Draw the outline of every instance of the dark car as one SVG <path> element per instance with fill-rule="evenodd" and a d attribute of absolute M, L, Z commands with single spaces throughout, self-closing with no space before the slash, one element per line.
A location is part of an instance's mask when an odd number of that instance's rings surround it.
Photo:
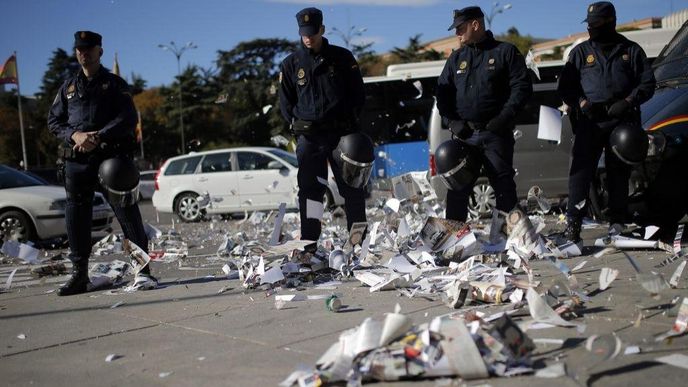
<path fill-rule="evenodd" d="M 657 88 L 653 97 L 641 106 L 643 127 L 648 134 L 649 148 L 646 161 L 634 168 L 630 182 L 630 214 L 635 224 L 660 226 L 663 230 L 663 238 L 669 240 L 673 238 L 678 223 L 688 212 L 688 21 L 681 28 L 652 64 L 657 82 Z M 601 168 L 590 195 L 594 212 L 604 219 L 606 203 L 606 193 L 602 187 L 606 172 Z"/>
<path fill-rule="evenodd" d="M 33 168 L 28 170 L 24 172 L 38 179 L 47 184 L 51 185 L 55 185 L 62 186 L 63 184 L 58 181 L 57 172 L 57 168 L 51 167 L 44 167 L 40 168 Z"/>

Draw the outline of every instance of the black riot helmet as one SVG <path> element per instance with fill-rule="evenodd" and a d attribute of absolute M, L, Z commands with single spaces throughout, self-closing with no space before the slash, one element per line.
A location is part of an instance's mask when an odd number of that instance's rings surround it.
<path fill-rule="evenodd" d="M 356 188 L 361 188 L 368 182 L 373 168 L 374 156 L 374 148 L 372 140 L 365 134 L 359 132 L 346 135 L 341 137 L 337 147 L 333 150 L 333 159 L 341 171 L 344 182 L 350 186 Z"/>
<path fill-rule="evenodd" d="M 447 187 L 452 190 L 462 190 L 468 185 L 472 185 L 479 175 L 481 164 L 481 160 L 475 149 L 471 146 L 457 139 L 453 139 L 444 142 L 438 147 L 435 153 L 435 161 L 438 173 Z"/>
<path fill-rule="evenodd" d="M 122 157 L 114 157 L 103 161 L 99 168 L 98 174 L 100 183 L 103 188 L 108 201 L 112 206 L 125 207 L 133 205 L 137 202 L 139 195 L 139 172 L 132 160 Z"/>
<path fill-rule="evenodd" d="M 632 165 L 638 164 L 643 162 L 647 155 L 649 143 L 648 137 L 644 130 L 640 126 L 627 123 L 622 123 L 615 128 L 611 133 L 609 139 L 609 145 L 616 156 L 625 163 Z"/>

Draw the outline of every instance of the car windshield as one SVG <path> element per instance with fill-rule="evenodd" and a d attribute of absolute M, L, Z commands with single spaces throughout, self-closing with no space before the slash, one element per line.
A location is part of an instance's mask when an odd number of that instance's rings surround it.
<path fill-rule="evenodd" d="M 295 167 L 298 167 L 298 162 L 296 156 L 292 153 L 279 149 L 271 149 L 267 151 L 276 156 L 290 164 Z"/>
<path fill-rule="evenodd" d="M 23 187 L 45 185 L 44 183 L 37 179 L 22 172 L 8 167 L 0 164 L 0 189 L 5 189 Z"/>
<path fill-rule="evenodd" d="M 675 83 L 681 83 L 686 81 L 686 72 L 688 69 L 688 25 L 684 25 L 676 34 L 662 51 L 654 63 L 655 75 L 658 84 Z"/>

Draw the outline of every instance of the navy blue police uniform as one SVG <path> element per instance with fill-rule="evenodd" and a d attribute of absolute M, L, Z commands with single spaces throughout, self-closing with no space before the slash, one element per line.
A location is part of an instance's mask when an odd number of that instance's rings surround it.
<path fill-rule="evenodd" d="M 297 178 L 299 187 L 298 197 L 301 221 L 301 239 L 318 241 L 321 231 L 321 220 L 308 217 L 308 201 L 322 203 L 326 188 L 324 184 L 328 177 L 327 166 L 329 162 L 340 193 L 345 200 L 345 211 L 349 229 L 354 222 L 365 222 L 365 188 L 352 188 L 343 181 L 341 171 L 333 159 L 332 152 L 337 146 L 342 136 L 359 130 L 358 118 L 364 102 L 363 80 L 356 60 L 349 50 L 330 44 L 326 38 L 322 38 L 322 48 L 317 54 L 302 44 L 297 50 L 284 59 L 280 66 L 279 92 L 281 113 L 297 137 L 297 155 L 299 167 Z M 322 24 L 322 12 L 315 8 L 306 8 L 296 15 L 301 35 L 316 35 Z"/>
<path fill-rule="evenodd" d="M 623 223 L 627 220 L 628 192 L 628 182 L 632 167 L 619 159 L 608 144 L 610 133 L 619 123 L 630 123 L 640 125 L 640 105 L 652 97 L 655 86 L 654 75 L 642 48 L 615 31 L 615 22 L 609 22 L 600 27 L 601 32 L 589 26 L 591 38 L 575 47 L 571 52 L 560 76 L 558 90 L 562 99 L 571 109 L 571 120 L 575 137 L 572 152 L 572 161 L 569 173 L 569 196 L 567 214 L 570 222 L 580 222 L 587 208 L 587 197 L 601 154 L 605 153 L 606 184 L 609 200 L 608 213 L 610 224 Z M 599 2 L 589 5 L 586 21 L 593 25 L 597 19 L 615 20 L 615 10 L 610 2 Z M 587 99 L 587 106 L 581 108 L 580 103 Z"/>
<path fill-rule="evenodd" d="M 49 129 L 61 142 L 59 157 L 65 161 L 64 182 L 67 195 L 66 214 L 67 233 L 70 246 L 69 259 L 76 265 L 84 269 L 87 265 L 91 250 L 91 238 L 92 212 L 94 191 L 101 189 L 98 182 L 98 172 L 101 162 L 112 157 L 132 157 L 135 146 L 135 128 L 137 116 L 128 85 L 123 79 L 101 66 L 96 74 L 89 80 L 81 70 L 63 83 L 49 111 L 48 122 Z M 126 237 L 144 250 L 148 250 L 148 241 L 144 228 L 138 205 L 123 207 L 111 205 Z M 76 132 L 90 132 L 96 130 L 101 146 L 87 153 L 73 151 L 74 142 L 71 137 Z M 76 33 L 77 44 L 101 46 L 101 38 L 98 34 L 86 31 Z M 150 273 L 147 265 L 142 273 Z"/>
<path fill-rule="evenodd" d="M 453 52 L 448 59 L 438 80 L 437 105 L 441 115 L 448 123 L 452 131 L 466 143 L 476 148 L 482 160 L 483 169 L 496 193 L 496 205 L 499 210 L 511 211 L 517 203 L 516 186 L 514 180 L 513 157 L 514 145 L 513 130 L 515 126 L 515 118 L 532 94 L 532 84 L 525 65 L 525 60 L 516 47 L 511 44 L 495 40 L 491 31 L 486 31 L 483 39 L 475 44 L 468 44 Z M 469 199 L 474 181 L 462 190 L 448 190 L 447 199 L 446 218 L 461 221 L 467 220 Z M 468 7 L 454 12 L 454 22 L 450 30 L 467 21 L 483 17 L 480 7 Z"/>

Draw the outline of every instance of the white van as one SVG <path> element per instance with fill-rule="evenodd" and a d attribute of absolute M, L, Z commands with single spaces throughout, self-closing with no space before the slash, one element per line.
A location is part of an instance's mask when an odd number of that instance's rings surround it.
<path fill-rule="evenodd" d="M 563 122 L 561 143 L 537 139 L 539 111 L 541 105 L 557 108 L 562 104 L 557 94 L 555 77 L 560 72 L 563 62 L 553 61 L 538 66 L 543 81 L 538 81 L 534 76 L 533 95 L 516 117 L 514 158 L 513 165 L 516 173 L 515 178 L 518 197 L 525 197 L 532 186 L 539 186 L 548 198 L 565 198 L 568 193 L 568 173 L 571 147 L 573 138 L 570 122 L 566 116 Z M 446 187 L 436 173 L 434 155 L 439 145 L 451 138 L 451 132 L 442 126 L 442 121 L 438 109 L 433 106 L 428 135 L 430 162 L 428 177 L 439 198 L 446 198 Z M 473 194 L 469 200 L 469 212 L 471 217 L 481 217 L 489 215 L 496 204 L 495 192 L 485 176 L 481 176 L 474 187 Z"/>

